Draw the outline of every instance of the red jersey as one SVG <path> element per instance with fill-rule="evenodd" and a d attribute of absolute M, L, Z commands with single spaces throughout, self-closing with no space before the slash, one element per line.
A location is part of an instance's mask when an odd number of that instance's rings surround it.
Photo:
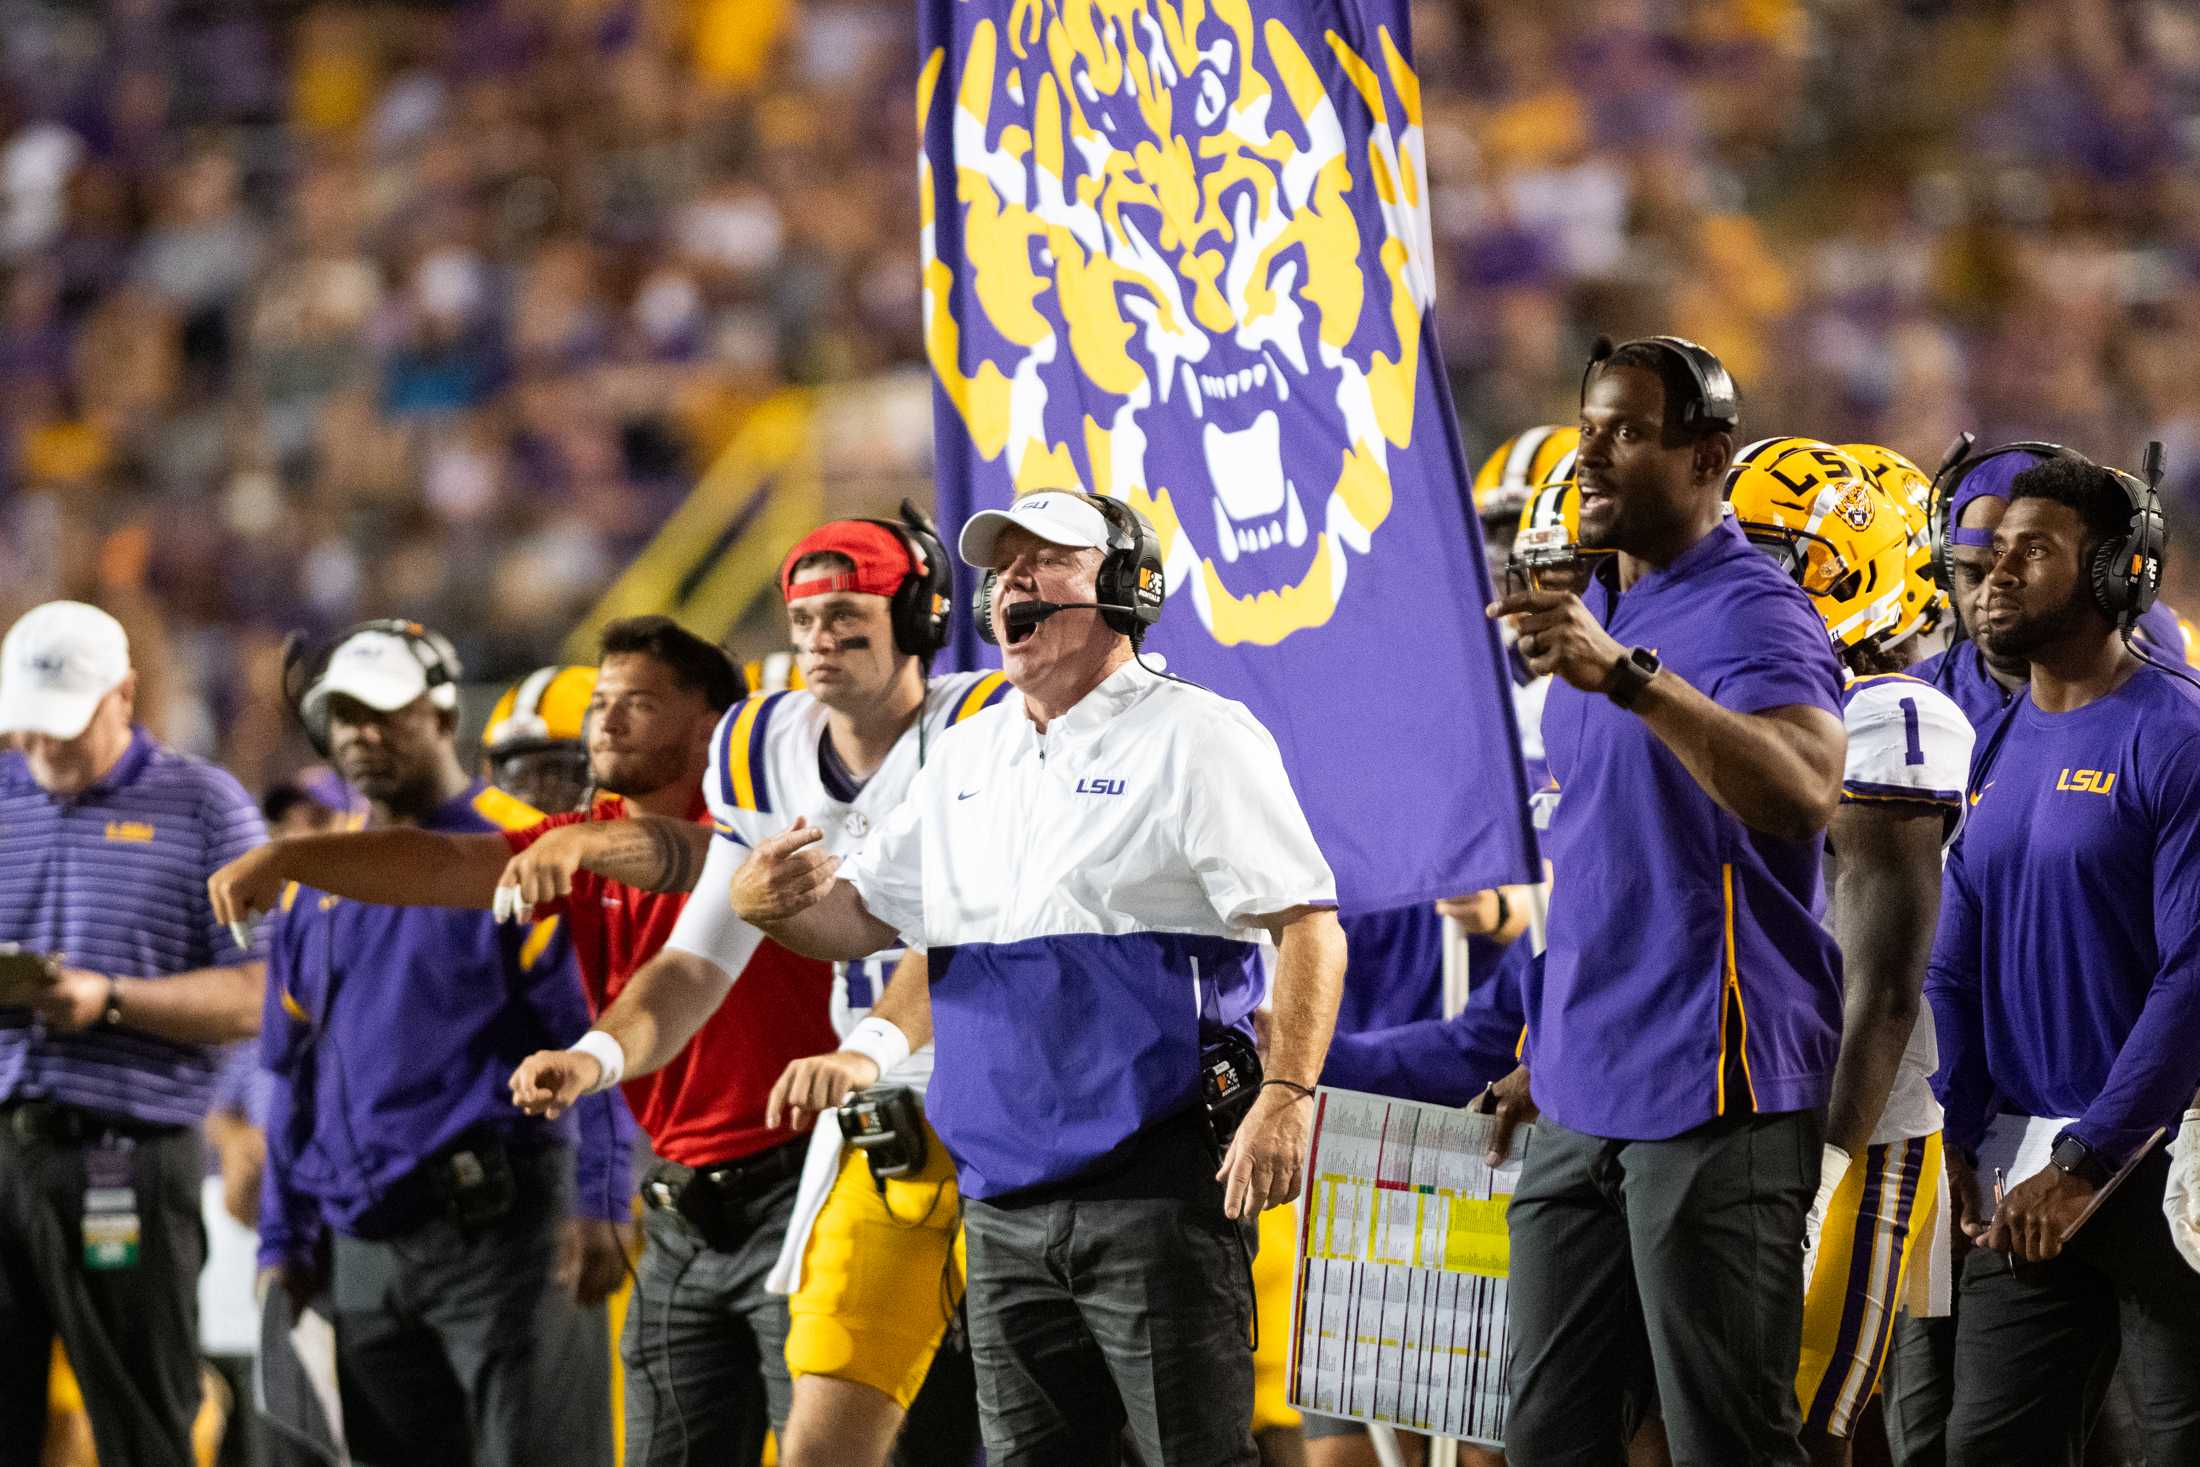
<path fill-rule="evenodd" d="M 767 1129 L 762 1116 L 771 1089 L 790 1061 L 836 1049 L 839 1042 L 830 1022 L 831 966 L 798 955 L 765 939 L 724 1001 L 673 1060 L 654 1074 L 626 1081 L 621 1090 L 658 1156 L 695 1168 L 747 1157 L 793 1139 L 793 1132 Z M 552 909 L 564 915 L 592 1015 L 598 1015 L 618 996 L 634 972 L 665 945 L 687 900 L 686 895 L 648 892 L 580 870 L 574 874 L 570 896 Z M 609 796 L 589 810 L 554 815 L 533 826 L 503 833 L 516 854 L 554 827 L 626 816 L 624 800 Z M 711 819 L 701 789 L 696 790 L 690 817 L 707 826 Z"/>

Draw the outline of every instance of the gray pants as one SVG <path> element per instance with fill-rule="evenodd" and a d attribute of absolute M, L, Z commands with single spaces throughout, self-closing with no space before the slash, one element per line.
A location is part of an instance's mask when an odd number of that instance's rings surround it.
<path fill-rule="evenodd" d="M 205 1157 L 196 1131 L 104 1143 L 127 1153 L 141 1231 L 136 1264 L 102 1271 L 85 1267 L 83 1229 L 87 1151 L 103 1144 L 19 1140 L 0 1112 L 0 1464 L 37 1464 L 46 1428 L 49 1366 L 54 1338 L 58 1333 L 80 1383 L 99 1458 L 136 1467 L 192 1467 L 189 1431 L 199 1403 L 196 1281 L 206 1252 L 199 1198 Z"/>
<path fill-rule="evenodd" d="M 790 1408 L 792 1386 L 784 1352 L 789 1325 L 788 1300 L 764 1288 L 791 1219 L 797 1183 L 790 1178 L 762 1190 L 735 1209 L 738 1238 L 721 1238 L 722 1249 L 709 1248 L 683 1218 L 654 1208 L 645 1221 L 646 1242 L 620 1345 L 626 1376 L 627 1467 L 749 1467 L 760 1460 L 766 1429 L 783 1429 Z"/>
<path fill-rule="evenodd" d="M 1799 1408 L 1795 1392 L 1802 1318 L 1804 1218 L 1817 1186 L 1824 1123 L 1818 1112 L 1726 1117 L 1662 1142 L 1606 1140 L 1540 1120 L 1509 1210 L 1511 1387 L 1506 1453 L 1513 1467 L 1622 1464 L 1630 1416 L 1654 1389 L 1676 1467 L 1800 1467 Z"/>
<path fill-rule="evenodd" d="M 2148 1463 L 2200 1463 L 2200 1276 L 2176 1252 L 2161 1210 L 2168 1160 L 2159 1151 L 2140 1164 L 2055 1260 L 2011 1267 L 2007 1255 L 1980 1247 L 1967 1258 L 1962 1276 L 1955 1358 L 1955 1395 L 1948 1431 L 1947 1461 L 1954 1467 L 2078 1464 L 2119 1358 Z"/>
<path fill-rule="evenodd" d="M 553 1278 L 559 1238 L 572 1199 L 571 1152 L 555 1147 L 513 1158 L 518 1198 L 499 1222 L 471 1231 L 440 1217 L 395 1238 L 375 1242 L 336 1235 L 329 1284 L 337 1341 L 339 1383 L 349 1452 L 359 1467 L 423 1467 L 430 1463 L 495 1467 L 535 1467 L 547 1463 L 608 1467 L 613 1458 L 609 1424 L 608 1340 L 601 1310 L 580 1310 Z"/>
<path fill-rule="evenodd" d="M 1100 1177 L 999 1201 L 966 1200 L 967 1304 L 985 1449 L 992 1467 L 1098 1467 L 1117 1463 L 1126 1435 L 1145 1467 L 1244 1467 L 1259 1460 L 1250 1430 L 1252 1403 L 1250 1228 L 1224 1217 L 1216 1160 L 1201 1119 L 1156 1126 L 1130 1158 Z"/>
<path fill-rule="evenodd" d="M 1895 1320 L 1890 1351 L 1882 1380 L 1885 1422 L 1891 1457 L 1897 1467 L 1946 1467 L 1946 1426 L 1953 1402 L 1953 1368 L 1957 1321 L 1953 1315 L 1928 1319 L 1905 1314 Z"/>

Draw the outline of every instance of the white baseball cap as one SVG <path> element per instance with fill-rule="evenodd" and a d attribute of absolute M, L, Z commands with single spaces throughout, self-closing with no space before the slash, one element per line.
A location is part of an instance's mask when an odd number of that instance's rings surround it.
<path fill-rule="evenodd" d="M 72 740 L 84 732 L 102 698 L 126 678 L 131 670 L 125 630 L 111 615 L 89 604 L 66 600 L 43 603 L 20 617 L 0 644 L 0 733 L 32 733 Z"/>
<path fill-rule="evenodd" d="M 348 696 L 377 711 L 387 713 L 403 708 L 423 696 L 433 694 L 436 707 L 456 707 L 456 687 L 446 678 L 430 676 L 430 650 L 424 641 L 378 627 L 356 631 L 332 650 L 321 673 L 301 699 L 301 712 L 310 725 L 325 719 L 328 700 L 337 695 Z"/>
<path fill-rule="evenodd" d="M 1011 527 L 1021 528 L 1051 543 L 1074 548 L 1106 548 L 1110 542 L 1110 526 L 1106 515 L 1081 494 L 1051 489 L 1023 495 L 1005 509 L 988 509 L 975 514 L 963 525 L 957 546 L 961 560 L 977 569 L 996 569 L 995 556 L 1001 533 Z"/>

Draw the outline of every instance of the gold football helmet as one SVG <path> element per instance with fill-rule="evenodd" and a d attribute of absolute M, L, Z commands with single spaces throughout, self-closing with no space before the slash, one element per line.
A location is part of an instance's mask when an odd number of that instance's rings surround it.
<path fill-rule="evenodd" d="M 1577 426 L 1546 425 L 1527 429 L 1503 442 L 1483 463 L 1474 480 L 1473 494 L 1476 510 L 1485 525 L 1504 526 L 1523 514 L 1538 489 L 1571 479 L 1579 435 Z"/>
<path fill-rule="evenodd" d="M 1933 576 L 1930 518 L 1931 480 L 1913 461 L 1896 451 L 1873 444 L 1847 444 L 1840 448 L 1863 468 L 1867 477 L 1901 509 L 1910 531 L 1910 549 L 1904 584 L 1902 621 L 1883 639 L 1889 646 L 1938 626 L 1950 608 L 1947 597 Z"/>
<path fill-rule="evenodd" d="M 538 669 L 506 690 L 496 703 L 484 727 L 481 744 L 488 757 L 499 760 L 520 753 L 582 744 L 586 717 L 599 672 L 595 666 L 549 666 Z"/>
<path fill-rule="evenodd" d="M 1862 466 L 1832 445 L 1815 439 L 1776 436 L 1753 443 L 1738 454 L 1727 478 L 1727 499 L 1745 535 L 1775 558 L 1812 598 L 1835 642 L 1845 649 L 1886 637 L 1902 622 L 1910 547 L 1909 525 L 1901 508 L 1871 481 Z"/>

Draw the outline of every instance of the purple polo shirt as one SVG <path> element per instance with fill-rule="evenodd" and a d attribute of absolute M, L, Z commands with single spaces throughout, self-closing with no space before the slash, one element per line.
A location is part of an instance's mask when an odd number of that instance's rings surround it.
<path fill-rule="evenodd" d="M 1535 1101 L 1555 1121 L 1585 1134 L 1616 1139 L 1668 1139 L 1737 1108 L 1775 1113 L 1822 1106 L 1828 1099 L 1840 1034 L 1842 992 L 1837 947 L 1819 924 L 1821 839 L 1791 841 L 1753 830 L 1720 808 L 1636 715 L 1561 682 L 1554 684 L 1543 720 L 1547 757 L 1561 794 L 1544 849 L 1554 866 L 1548 953 L 1540 981 L 1529 978 L 1527 1052 Z M 1727 709 L 1747 715 L 1799 704 L 1840 717 L 1841 674 L 1822 620 L 1802 590 L 1727 519 L 1682 555 L 1621 593 L 1608 572 L 1591 583 L 1583 602 L 1618 642 L 1656 651 L 1665 668 Z M 1728 1093 L 1726 1058 L 1734 1051 L 1744 1095 Z"/>
<path fill-rule="evenodd" d="M 117 976 L 152 979 L 255 960 L 214 917 L 205 885 L 214 871 L 267 839 L 258 809 L 232 775 L 203 761 L 166 748 L 138 728 L 122 758 L 98 782 L 73 797 L 56 797 L 37 784 L 20 753 L 0 754 L 0 939 L 66 957 L 71 964 Z M 156 1125 L 196 1125 L 208 1110 L 224 1058 L 222 1047 L 174 1042 L 130 1027 L 97 1025 L 73 1035 L 48 1029 L 27 1010 L 0 1008 L 0 1100 L 46 1099 Z"/>

